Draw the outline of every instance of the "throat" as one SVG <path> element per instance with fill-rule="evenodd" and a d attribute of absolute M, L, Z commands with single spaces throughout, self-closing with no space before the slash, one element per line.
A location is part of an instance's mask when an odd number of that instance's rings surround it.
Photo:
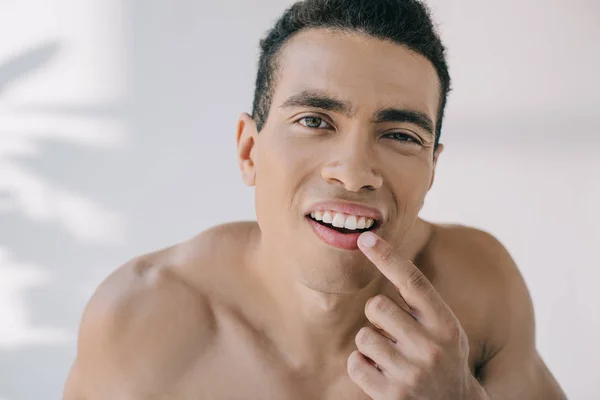
<path fill-rule="evenodd" d="M 322 315 L 317 321 L 303 318 L 288 320 L 277 328 L 277 332 L 271 332 L 271 340 L 279 354 L 290 368 L 296 371 L 317 371 L 327 365 L 331 365 L 333 360 L 346 359 L 355 347 L 355 336 L 359 329 L 369 323 L 364 316 L 353 320 L 345 318 L 332 318 L 328 320 Z"/>

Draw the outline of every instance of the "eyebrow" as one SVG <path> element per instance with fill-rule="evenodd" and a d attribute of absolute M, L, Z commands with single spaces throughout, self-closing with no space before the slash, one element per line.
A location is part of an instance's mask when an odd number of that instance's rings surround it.
<path fill-rule="evenodd" d="M 404 122 L 411 123 L 420 127 L 432 136 L 435 136 L 434 129 L 434 123 L 428 115 L 422 112 L 413 110 L 393 108 L 386 108 L 388 109 L 379 110 L 375 115 L 374 122 L 378 123 L 387 122 Z"/>
<path fill-rule="evenodd" d="M 321 91 L 309 90 L 305 90 L 288 98 L 281 106 L 281 108 L 304 107 L 318 108 L 343 114 L 348 117 L 353 115 L 351 104 L 348 102 L 337 99 Z"/>
<path fill-rule="evenodd" d="M 344 115 L 347 117 L 353 117 L 354 113 L 351 103 L 337 99 L 326 93 L 321 91 L 309 90 L 305 90 L 288 98 L 282 103 L 281 108 L 305 107 L 316 108 L 328 111 L 336 112 Z M 374 123 L 393 122 L 404 122 L 413 124 L 418 126 L 434 137 L 434 124 L 431 118 L 426 114 L 422 112 L 408 109 L 392 108 L 385 108 L 377 111 L 374 116 Z"/>

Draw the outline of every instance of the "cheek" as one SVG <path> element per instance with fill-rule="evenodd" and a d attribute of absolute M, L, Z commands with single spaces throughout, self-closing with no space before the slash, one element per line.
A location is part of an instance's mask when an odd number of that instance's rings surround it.
<path fill-rule="evenodd" d="M 315 154 L 315 146 L 310 146 L 307 140 L 303 140 L 296 138 L 278 138 L 274 137 L 261 143 L 260 153 L 256 163 L 256 179 L 255 196 L 257 213 L 261 212 L 263 219 L 270 219 L 269 215 L 278 215 L 278 219 L 284 218 L 286 213 L 294 208 L 294 202 L 297 197 L 297 191 L 301 188 L 303 183 L 315 168 L 318 158 Z"/>
<path fill-rule="evenodd" d="M 263 182 L 272 185 L 283 186 L 297 185 L 312 168 L 311 166 L 318 162 L 320 148 L 312 143 L 306 138 L 298 138 L 284 137 L 283 133 L 281 138 L 274 138 L 268 142 L 261 152 L 260 165 L 257 165 L 257 179 L 259 174 L 264 176 Z"/>
<path fill-rule="evenodd" d="M 411 213 L 413 209 L 420 209 L 428 189 L 431 178 L 432 169 L 432 165 L 416 157 L 401 157 L 390 161 L 389 165 L 393 166 L 388 168 L 389 174 L 389 184 L 398 202 L 400 207 L 404 212 Z"/>

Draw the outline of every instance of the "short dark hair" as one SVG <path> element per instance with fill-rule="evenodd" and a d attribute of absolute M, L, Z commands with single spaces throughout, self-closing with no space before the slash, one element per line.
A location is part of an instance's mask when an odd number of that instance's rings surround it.
<path fill-rule="evenodd" d="M 305 29 L 316 28 L 332 29 L 343 32 L 360 32 L 384 40 L 402 45 L 426 57 L 436 69 L 440 83 L 440 98 L 436 126 L 436 148 L 439 141 L 446 102 L 450 88 L 450 78 L 443 44 L 433 25 L 429 9 L 419 0 L 304 0 L 294 4 L 285 11 L 260 42 L 260 55 L 253 104 L 252 117 L 256 122 L 258 131 L 262 130 L 267 119 L 276 83 L 277 67 L 277 57 L 284 44 L 295 34 Z"/>

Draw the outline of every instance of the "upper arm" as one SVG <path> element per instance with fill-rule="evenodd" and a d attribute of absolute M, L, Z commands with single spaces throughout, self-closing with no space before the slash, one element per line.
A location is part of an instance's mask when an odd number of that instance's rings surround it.
<path fill-rule="evenodd" d="M 493 264 L 496 284 L 492 290 L 492 300 L 489 312 L 493 319 L 489 326 L 490 352 L 488 358 L 480 368 L 479 377 L 486 392 L 491 400 L 517 399 L 528 400 L 558 400 L 567 399 L 536 350 L 534 312 L 532 302 L 525 282 L 509 254 L 499 242 L 490 236 L 485 239 L 487 249 L 492 257 L 489 261 Z"/>
<path fill-rule="evenodd" d="M 137 263 L 133 263 L 122 267 L 106 279 L 95 292 L 84 311 L 78 336 L 77 357 L 67 380 L 64 393 L 65 400 L 90 399 L 153 398 L 169 391 L 175 384 L 184 369 L 198 356 L 209 337 L 211 326 L 208 306 L 199 294 L 165 269 L 161 269 Z M 194 347 L 185 347 L 193 343 Z"/>

